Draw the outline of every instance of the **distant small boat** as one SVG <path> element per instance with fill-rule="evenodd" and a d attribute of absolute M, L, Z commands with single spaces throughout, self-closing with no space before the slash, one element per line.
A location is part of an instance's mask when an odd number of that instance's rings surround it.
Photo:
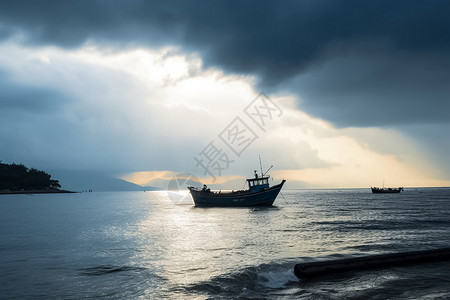
<path fill-rule="evenodd" d="M 264 206 L 272 206 L 276 198 L 285 182 L 285 179 L 279 184 L 269 187 L 269 179 L 271 177 L 264 174 L 260 177 L 255 170 L 255 178 L 247 179 L 248 186 L 248 190 L 243 190 L 227 192 L 217 191 L 211 191 L 205 184 L 202 189 L 194 187 L 188 187 L 196 206 L 203 207 L 241 207 Z"/>
<path fill-rule="evenodd" d="M 375 187 L 371 187 L 372 191 L 372 193 L 401 193 L 399 192 L 403 191 L 403 187 L 395 188 L 384 188 L 386 187 L 381 188 Z"/>

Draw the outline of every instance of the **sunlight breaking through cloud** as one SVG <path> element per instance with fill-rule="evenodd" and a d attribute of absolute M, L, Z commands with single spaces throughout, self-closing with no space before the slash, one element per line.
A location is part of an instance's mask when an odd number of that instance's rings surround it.
<path fill-rule="evenodd" d="M 258 94 L 254 87 L 255 79 L 250 76 L 227 75 L 216 69 L 205 69 L 199 56 L 185 54 L 175 48 L 150 49 L 144 48 L 117 51 L 101 48 L 93 44 L 73 50 L 64 50 L 52 47 L 30 48 L 10 42 L 0 45 L 0 67 L 5 78 L 17 86 L 30 86 L 53 93 L 38 99 L 26 94 L 22 95 L 24 102 L 43 106 L 43 110 L 27 116 L 21 111 L 8 111 L 18 117 L 9 121 L 9 127 L 16 128 L 15 135 L 28 134 L 40 139 L 40 144 L 28 139 L 13 139 L 10 132 L 1 132 L 3 139 L 13 141 L 3 150 L 5 159 L 35 162 L 57 168 L 77 169 L 81 168 L 126 173 L 122 178 L 141 185 L 155 185 L 161 187 L 177 172 L 187 172 L 195 174 L 204 182 L 229 186 L 240 182 L 258 166 L 257 158 L 260 153 L 266 162 L 275 165 L 274 177 L 288 179 L 287 187 L 364 187 L 379 183 L 384 178 L 395 178 L 392 183 L 396 185 L 447 185 L 447 181 L 433 178 L 431 172 L 424 172 L 414 166 L 414 160 L 425 160 L 412 152 L 406 160 L 402 153 L 411 147 L 407 139 L 396 139 L 399 134 L 380 129 L 378 136 L 382 135 L 387 140 L 397 140 L 396 146 L 384 144 L 385 153 L 379 153 L 370 147 L 370 139 L 365 141 L 365 131 L 374 133 L 372 128 L 353 130 L 334 128 L 330 123 L 310 116 L 298 109 L 299 97 L 288 93 L 271 95 L 272 100 L 282 108 L 283 116 L 274 120 L 266 130 L 258 132 L 258 138 L 217 182 L 212 181 L 195 166 L 193 157 L 225 128 Z M 30 120 L 35 123 L 27 131 L 19 130 Z M 52 135 L 44 134 L 52 126 L 58 129 Z M 23 149 L 34 149 L 30 153 Z M 433 170 L 429 163 L 428 170 Z"/>

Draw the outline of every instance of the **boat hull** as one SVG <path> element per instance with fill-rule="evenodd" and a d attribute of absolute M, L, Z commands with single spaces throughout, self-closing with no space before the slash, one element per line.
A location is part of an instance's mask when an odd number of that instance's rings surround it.
<path fill-rule="evenodd" d="M 401 193 L 399 192 L 403 190 L 403 188 L 370 188 L 372 189 L 372 193 L 382 194 L 389 193 Z"/>
<path fill-rule="evenodd" d="M 195 204 L 195 206 L 202 207 L 242 207 L 265 206 L 272 206 L 282 187 L 285 181 L 284 180 L 279 184 L 274 186 L 257 192 L 242 191 L 232 192 L 226 192 L 222 193 L 218 192 L 199 190 L 195 188 L 191 187 L 188 188 L 191 194 Z"/>

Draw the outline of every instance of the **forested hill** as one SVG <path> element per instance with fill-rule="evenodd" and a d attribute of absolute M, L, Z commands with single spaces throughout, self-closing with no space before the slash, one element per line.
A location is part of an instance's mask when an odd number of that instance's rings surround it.
<path fill-rule="evenodd" d="M 22 164 L 5 164 L 0 161 L 0 191 L 4 192 L 11 191 L 13 192 L 18 191 L 58 191 L 61 187 L 58 180 L 53 180 L 48 173 L 33 168 L 29 169 Z"/>

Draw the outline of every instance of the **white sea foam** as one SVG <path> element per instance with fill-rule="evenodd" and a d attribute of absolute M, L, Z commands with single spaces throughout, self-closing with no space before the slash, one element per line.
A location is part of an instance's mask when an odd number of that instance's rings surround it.
<path fill-rule="evenodd" d="M 258 273 L 256 283 L 261 286 L 274 289 L 281 288 L 285 287 L 287 283 L 294 281 L 298 281 L 298 280 L 293 271 L 293 268 L 283 268 L 283 269 L 267 271 Z"/>

